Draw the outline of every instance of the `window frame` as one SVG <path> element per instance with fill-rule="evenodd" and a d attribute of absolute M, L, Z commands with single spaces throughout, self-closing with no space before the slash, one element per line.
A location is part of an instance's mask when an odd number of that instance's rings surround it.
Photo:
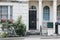
<path fill-rule="evenodd" d="M 2 6 L 0 5 L 1 8 L 0 10 L 1 11 L 0 19 L 2 19 L 3 16 L 6 16 L 6 19 L 13 19 L 13 6 L 7 6 L 7 5 L 4 5 Z M 6 15 L 3 13 L 3 10 L 8 11 L 6 12 Z M 5 9 L 3 9 L 3 7 L 7 7 L 6 10 Z M 11 8 L 12 7 L 12 9 Z M 9 17 L 10 16 L 10 18 Z M 12 10 L 12 11 L 11 11 Z M 2 13 L 3 13 L 3 14 Z M 10 14 L 9 14 L 10 13 Z M 4 14 L 4 15 L 3 15 Z M 12 14 L 12 15 L 11 15 Z M 12 16 L 12 17 L 11 17 Z"/>
<path fill-rule="evenodd" d="M 43 21 L 50 21 L 50 8 L 47 6 L 46 5 L 43 9 Z M 47 18 L 46 19 L 46 17 L 47 17 Z"/>

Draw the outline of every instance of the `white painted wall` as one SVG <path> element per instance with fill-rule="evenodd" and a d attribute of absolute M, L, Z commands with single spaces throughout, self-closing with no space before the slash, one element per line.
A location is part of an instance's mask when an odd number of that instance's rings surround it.
<path fill-rule="evenodd" d="M 0 2 L 0 5 L 3 5 L 1 6 L 5 5 L 9 6 L 13 6 L 13 20 L 17 20 L 15 19 L 19 18 L 17 17 L 21 15 L 22 16 L 22 20 L 24 24 L 25 24 L 27 29 L 25 30 L 28 30 L 28 2 L 26 3 L 16 3 L 4 2 Z"/>
<path fill-rule="evenodd" d="M 20 3 L 22 4 L 18 3 L 20 4 L 14 4 L 14 6 L 13 11 L 14 9 L 13 14 L 14 12 L 13 17 L 15 20 L 18 16 L 22 15 L 22 20 L 23 22 L 26 26 L 26 30 L 28 30 L 28 3 Z"/>
<path fill-rule="evenodd" d="M 29 28 L 29 8 L 31 5 L 35 5 L 37 8 L 37 30 L 41 30 L 38 28 L 40 27 L 39 24 L 40 26 L 39 21 L 39 6 L 37 1 L 36 3 L 34 2 L 35 3 L 31 2 L 33 3 L 29 2 L 31 3 L 30 6 L 28 2 L 26 3 L 17 3 L 5 2 L 0 2 L 0 6 L 1 5 L 13 6 L 13 20 L 16 20 L 18 16 L 22 15 L 22 20 L 25 25 L 26 25 L 26 29 L 28 32 Z M 53 22 L 53 18 L 54 20 L 53 15 L 53 2 L 44 2 L 42 3 L 43 7 L 48 6 L 50 7 L 50 21 L 48 22 Z M 52 29 L 48 29 L 48 35 L 53 34 L 54 34 L 53 30 L 54 31 L 53 27 Z M 57 4 L 58 6 L 60 3 L 59 1 Z M 21 1 L 22 1 L 23 0 L 21 0 Z"/>

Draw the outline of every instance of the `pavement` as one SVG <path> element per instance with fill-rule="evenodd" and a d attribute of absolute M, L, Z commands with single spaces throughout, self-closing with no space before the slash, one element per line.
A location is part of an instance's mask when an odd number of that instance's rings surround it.
<path fill-rule="evenodd" d="M 4 38 L 0 38 L 0 40 L 60 40 L 60 36 L 46 36 L 34 35 L 28 35 L 30 36 L 22 37 L 14 37 Z"/>

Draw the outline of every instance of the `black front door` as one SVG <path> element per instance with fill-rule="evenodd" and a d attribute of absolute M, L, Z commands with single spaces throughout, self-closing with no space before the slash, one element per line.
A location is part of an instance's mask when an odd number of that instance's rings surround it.
<path fill-rule="evenodd" d="M 35 30 L 36 28 L 36 19 L 37 13 L 36 15 L 36 10 L 29 10 L 29 30 Z"/>
<path fill-rule="evenodd" d="M 60 25 L 60 23 L 56 22 L 55 27 L 55 33 L 58 34 L 58 25 Z"/>

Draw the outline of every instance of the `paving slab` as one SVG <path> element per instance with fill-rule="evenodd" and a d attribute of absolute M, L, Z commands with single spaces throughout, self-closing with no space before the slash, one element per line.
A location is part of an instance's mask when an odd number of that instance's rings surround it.
<path fill-rule="evenodd" d="M 0 38 L 0 40 L 60 40 L 60 36 L 46 36 L 34 35 L 28 35 L 30 36 L 22 37 L 14 37 L 4 38 Z"/>

